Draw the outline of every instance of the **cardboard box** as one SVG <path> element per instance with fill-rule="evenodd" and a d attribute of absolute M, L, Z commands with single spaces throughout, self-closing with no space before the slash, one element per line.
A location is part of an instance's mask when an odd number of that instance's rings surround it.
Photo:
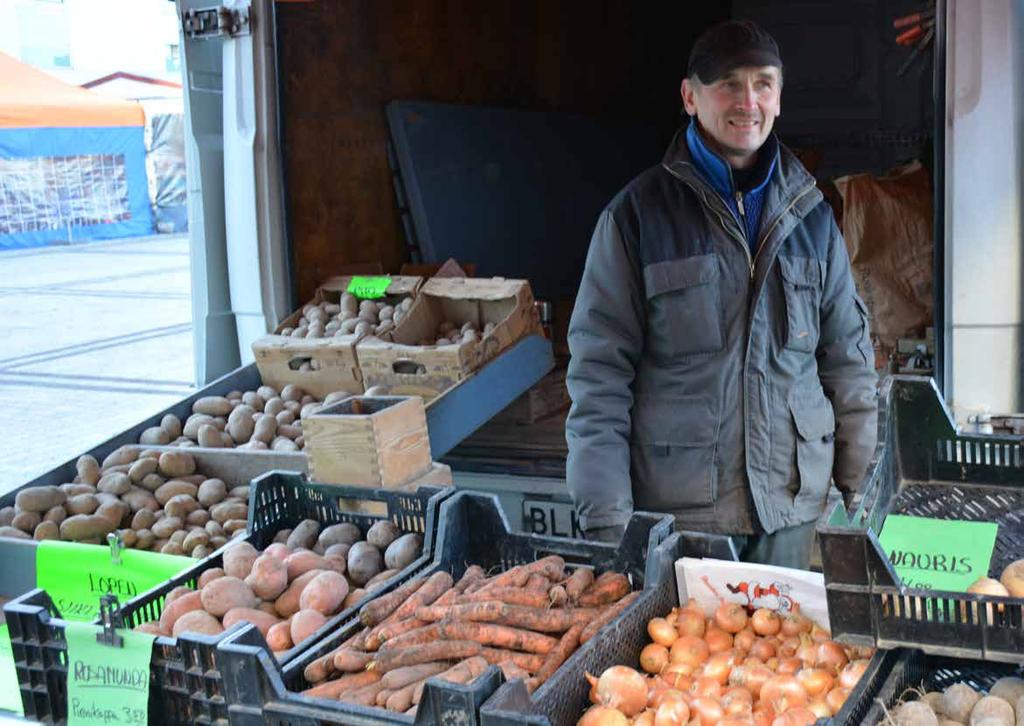
<path fill-rule="evenodd" d="M 255 361 L 264 382 L 279 389 L 288 384 L 297 385 L 307 392 L 320 398 L 338 390 L 358 395 L 364 388 L 357 360 L 356 346 L 361 337 L 354 334 L 319 338 L 298 338 L 280 334 L 284 329 L 296 327 L 302 316 L 305 305 L 283 321 L 275 330 L 274 334 L 257 339 L 252 345 Z M 323 302 L 338 303 L 353 277 L 347 275 L 330 278 L 319 287 L 313 299 L 306 305 L 317 305 Z M 383 299 L 394 305 L 407 297 L 414 296 L 422 283 L 422 277 L 393 277 Z"/>
<path fill-rule="evenodd" d="M 365 388 L 387 386 L 391 395 L 417 395 L 430 400 L 468 376 L 526 335 L 542 333 L 529 283 L 524 280 L 461 278 L 434 278 L 423 284 L 410 311 L 395 329 L 391 344 L 371 337 L 357 343 L 359 366 Z M 436 341 L 438 326 L 445 321 L 461 324 L 471 321 L 481 333 L 487 323 L 495 324 L 493 331 L 479 340 L 441 345 L 421 345 L 425 340 Z"/>
<path fill-rule="evenodd" d="M 427 473 L 432 465 L 424 404 L 419 397 L 384 396 L 380 397 L 352 396 L 322 409 L 317 413 L 303 419 L 304 450 L 309 458 L 310 477 L 315 481 L 378 488 L 399 488 Z"/>

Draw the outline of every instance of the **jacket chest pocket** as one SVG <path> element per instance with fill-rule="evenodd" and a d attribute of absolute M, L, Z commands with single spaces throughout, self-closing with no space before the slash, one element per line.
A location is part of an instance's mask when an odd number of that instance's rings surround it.
<path fill-rule="evenodd" d="M 821 297 L 821 270 L 817 259 L 783 256 L 779 255 L 778 259 L 785 300 L 786 312 L 785 349 L 809 353 L 815 352 L 819 338 L 820 329 L 819 312 Z"/>
<path fill-rule="evenodd" d="M 664 358 L 714 353 L 724 348 L 723 323 L 719 277 L 718 255 L 708 254 L 646 265 L 644 275 L 648 309 L 647 345 L 654 355 Z"/>

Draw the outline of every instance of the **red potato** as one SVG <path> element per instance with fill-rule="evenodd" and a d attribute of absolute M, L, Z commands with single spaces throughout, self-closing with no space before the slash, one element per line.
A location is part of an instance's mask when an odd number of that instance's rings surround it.
<path fill-rule="evenodd" d="M 299 599 L 300 610 L 313 609 L 325 615 L 330 615 L 336 612 L 341 606 L 348 594 L 349 586 L 345 578 L 336 572 L 323 572 L 316 577 L 303 589 Z"/>
<path fill-rule="evenodd" d="M 193 610 L 181 616 L 175 623 L 172 633 L 174 637 L 178 637 L 181 633 L 196 633 L 208 635 L 217 635 L 223 632 L 223 628 L 218 620 L 207 612 L 200 610 Z"/>
<path fill-rule="evenodd" d="M 326 623 L 326 617 L 318 611 L 312 610 L 301 610 L 292 617 L 291 622 L 290 633 L 293 643 L 297 645 L 315 633 L 321 627 Z"/>
<path fill-rule="evenodd" d="M 290 631 L 291 627 L 290 621 L 279 621 L 270 627 L 265 637 L 268 645 L 272 651 L 279 652 L 290 649 L 293 645 Z"/>
<path fill-rule="evenodd" d="M 251 623 L 256 626 L 264 637 L 266 638 L 271 627 L 278 624 L 280 622 L 278 618 L 261 610 L 244 607 L 238 607 L 230 610 L 225 614 L 222 620 L 223 629 L 227 630 L 237 623 L 242 621 Z"/>
<path fill-rule="evenodd" d="M 288 586 L 289 579 L 287 567 L 283 560 L 267 555 L 262 555 L 253 562 L 251 573 L 244 580 L 250 586 L 256 596 L 264 600 L 273 600 L 282 594 Z"/>
<path fill-rule="evenodd" d="M 180 617 L 189 612 L 202 609 L 202 602 L 200 592 L 192 592 L 179 597 L 164 608 L 159 620 L 159 625 L 160 629 L 168 633 L 173 632 L 173 628 L 175 623 Z"/>
<path fill-rule="evenodd" d="M 283 617 L 290 617 L 300 610 L 300 598 L 303 590 L 314 578 L 326 571 L 320 570 L 312 570 L 291 581 L 288 587 L 274 602 L 275 609 Z"/>

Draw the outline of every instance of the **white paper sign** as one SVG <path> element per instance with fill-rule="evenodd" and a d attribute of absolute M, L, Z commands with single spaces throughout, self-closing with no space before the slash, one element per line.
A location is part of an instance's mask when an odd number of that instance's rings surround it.
<path fill-rule="evenodd" d="M 691 598 L 696 598 L 709 617 L 722 602 L 735 602 L 746 606 L 750 612 L 758 608 L 767 608 L 784 613 L 792 610 L 798 604 L 800 612 L 831 632 L 823 574 L 767 565 L 710 559 L 682 558 L 675 562 L 679 602 L 684 605 Z"/>

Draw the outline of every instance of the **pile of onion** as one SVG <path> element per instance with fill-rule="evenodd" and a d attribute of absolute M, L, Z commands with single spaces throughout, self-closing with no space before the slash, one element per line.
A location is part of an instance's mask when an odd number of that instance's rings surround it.
<path fill-rule="evenodd" d="M 830 634 L 796 609 L 784 615 L 764 608 L 749 614 L 741 604 L 723 603 L 709 618 L 696 601 L 692 601 L 648 622 L 647 630 L 651 640 L 639 654 L 640 671 L 620 664 L 607 669 L 598 678 L 586 673 L 593 705 L 584 713 L 577 726 L 782 726 L 807 726 L 837 713 L 865 671 L 874 651 L 842 645 L 830 639 Z"/>

